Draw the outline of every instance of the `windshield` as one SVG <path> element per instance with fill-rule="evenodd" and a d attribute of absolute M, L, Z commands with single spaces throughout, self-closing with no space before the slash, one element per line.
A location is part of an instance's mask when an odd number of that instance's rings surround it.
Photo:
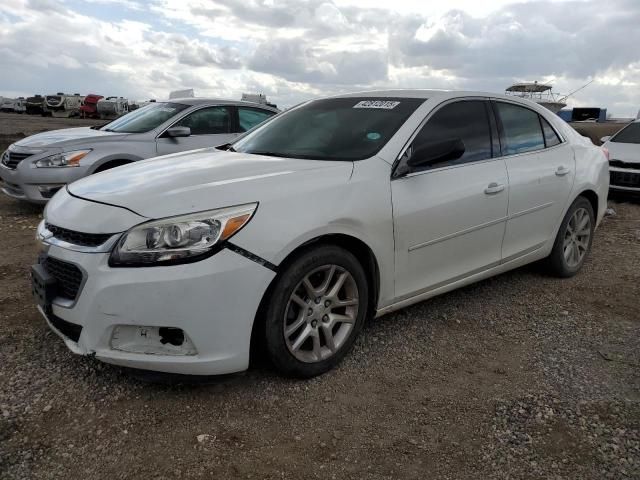
<path fill-rule="evenodd" d="M 125 133 L 143 133 L 152 130 L 165 122 L 184 109 L 188 108 L 188 105 L 173 103 L 154 103 L 129 113 L 113 121 L 101 128 L 102 131 Z"/>
<path fill-rule="evenodd" d="M 232 145 L 235 151 L 247 153 L 294 158 L 353 161 L 370 157 L 376 154 L 389 140 L 407 119 L 425 99 L 407 98 L 392 98 L 350 97 L 328 99 L 313 101 L 277 116 Z"/>
<path fill-rule="evenodd" d="M 611 140 L 611 142 L 627 143 L 640 144 L 640 122 L 634 122 L 629 125 L 622 130 L 614 136 Z"/>

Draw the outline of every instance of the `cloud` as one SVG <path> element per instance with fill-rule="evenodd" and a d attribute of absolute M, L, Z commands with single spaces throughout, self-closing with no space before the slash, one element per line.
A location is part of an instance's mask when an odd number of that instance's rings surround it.
<path fill-rule="evenodd" d="M 423 21 L 407 20 L 392 33 L 390 47 L 394 53 L 392 57 L 398 66 L 428 65 L 436 69 L 445 69 L 463 79 L 512 76 L 519 78 L 552 75 L 582 78 L 594 76 L 612 67 L 623 69 L 640 57 L 636 45 L 640 44 L 640 31 L 636 28 L 640 19 L 640 4 L 626 1 L 613 2 L 604 10 L 598 2 L 575 1 L 560 3 L 546 1 L 518 4 L 504 8 L 482 19 L 476 19 L 461 11 L 450 11 L 440 18 Z"/>
<path fill-rule="evenodd" d="M 163 98 L 170 90 L 194 87 L 199 95 L 238 98 L 242 92 L 261 91 L 280 104 L 289 105 L 316 96 L 368 88 L 458 88 L 500 92 L 513 81 L 534 80 L 554 82 L 556 89 L 567 93 L 594 78 L 595 82 L 576 96 L 575 103 L 607 106 L 617 114 L 634 115 L 640 104 L 640 28 L 640 5 L 637 0 L 610 0 L 604 8 L 599 0 L 534 0 L 523 3 L 506 0 L 486 1 L 450 0 L 446 7 L 416 0 L 399 0 L 393 2 L 354 0 L 147 0 L 90 0 L 96 8 L 81 8 L 76 0 L 6 0 L 0 4 L 0 52 L 4 70 L 13 74 L 0 76 L 0 94 L 10 92 L 93 91 L 139 98 Z"/>

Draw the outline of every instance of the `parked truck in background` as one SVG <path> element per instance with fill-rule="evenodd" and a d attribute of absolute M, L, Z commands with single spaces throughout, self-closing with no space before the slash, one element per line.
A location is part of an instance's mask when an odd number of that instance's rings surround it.
<path fill-rule="evenodd" d="M 93 94 L 89 94 L 85 96 L 81 106 L 80 107 L 80 113 L 83 118 L 99 118 L 99 114 L 98 112 L 97 105 L 100 100 L 104 98 L 102 95 Z"/>

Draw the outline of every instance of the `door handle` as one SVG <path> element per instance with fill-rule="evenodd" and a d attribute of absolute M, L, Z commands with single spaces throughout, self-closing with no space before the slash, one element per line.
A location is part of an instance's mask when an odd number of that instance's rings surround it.
<path fill-rule="evenodd" d="M 490 195 L 495 194 L 500 192 L 504 190 L 506 185 L 502 184 L 498 184 L 497 182 L 492 182 L 485 188 L 484 193 Z"/>
<path fill-rule="evenodd" d="M 566 167 L 562 165 L 558 167 L 555 173 L 558 176 L 563 176 L 568 174 L 569 172 L 570 174 L 570 169 L 566 168 Z"/>

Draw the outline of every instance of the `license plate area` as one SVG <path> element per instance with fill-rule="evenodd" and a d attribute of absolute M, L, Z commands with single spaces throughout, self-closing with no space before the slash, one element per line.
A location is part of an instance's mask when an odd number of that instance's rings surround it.
<path fill-rule="evenodd" d="M 57 282 L 55 278 L 49 274 L 41 264 L 36 264 L 31 266 L 31 275 L 32 293 L 37 303 L 45 309 L 50 306 L 53 300 L 57 295 Z"/>

